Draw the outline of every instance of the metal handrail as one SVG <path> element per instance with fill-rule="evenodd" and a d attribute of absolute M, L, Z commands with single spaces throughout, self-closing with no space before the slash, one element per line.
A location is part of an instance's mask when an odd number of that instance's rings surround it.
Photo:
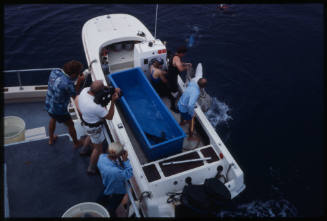
<path fill-rule="evenodd" d="M 4 70 L 3 73 L 17 73 L 18 82 L 19 84 L 20 90 L 23 90 L 21 79 L 21 77 L 20 73 L 23 72 L 41 71 L 50 71 L 56 69 L 61 69 L 59 70 L 64 71 L 60 68 L 40 68 L 38 69 L 27 69 L 11 70 Z"/>
<path fill-rule="evenodd" d="M 138 218 L 142 217 L 141 216 L 139 212 L 139 208 L 137 207 L 135 203 L 134 198 L 131 192 L 131 183 L 130 185 L 129 181 L 125 181 L 126 188 L 129 199 L 133 207 L 135 215 Z"/>
<path fill-rule="evenodd" d="M 63 70 L 60 68 L 41 68 L 39 69 L 27 69 L 11 70 L 5 70 L 2 72 L 6 73 L 21 72 L 37 71 L 48 71 L 46 70 L 50 71 L 48 70 L 58 69 Z"/>

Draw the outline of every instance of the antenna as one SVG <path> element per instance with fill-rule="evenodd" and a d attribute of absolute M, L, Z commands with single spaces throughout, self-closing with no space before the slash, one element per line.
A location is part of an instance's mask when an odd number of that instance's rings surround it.
<path fill-rule="evenodd" d="M 155 24 L 155 33 L 154 36 L 156 40 L 156 33 L 157 25 L 157 21 L 158 7 L 158 3 L 156 6 L 156 11 Z"/>

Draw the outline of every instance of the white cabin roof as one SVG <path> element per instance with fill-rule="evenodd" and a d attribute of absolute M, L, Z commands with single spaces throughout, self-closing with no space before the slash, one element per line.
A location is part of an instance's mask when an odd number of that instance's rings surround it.
<path fill-rule="evenodd" d="M 85 45 L 88 49 L 89 55 L 94 54 L 90 51 L 96 50 L 97 55 L 100 49 L 104 46 L 110 44 L 123 41 L 131 41 L 135 40 L 140 41 L 153 41 L 154 38 L 147 28 L 138 19 L 133 16 L 126 14 L 109 14 L 107 15 L 99 16 L 91 19 L 86 22 L 83 27 L 82 32 L 83 40 Z M 145 34 L 145 38 L 137 35 L 139 31 L 143 32 Z M 94 58 L 90 59 L 93 60 Z"/>

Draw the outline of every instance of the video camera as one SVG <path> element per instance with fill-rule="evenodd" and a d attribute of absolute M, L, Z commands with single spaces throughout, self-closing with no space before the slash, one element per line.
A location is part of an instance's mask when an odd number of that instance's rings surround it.
<path fill-rule="evenodd" d="M 115 88 L 114 87 L 110 85 L 111 86 L 106 86 L 101 90 L 96 93 L 94 97 L 94 102 L 97 104 L 99 104 L 104 107 L 107 106 L 110 101 L 112 96 L 115 92 Z M 122 90 L 119 94 L 119 97 L 123 96 L 122 95 Z"/>

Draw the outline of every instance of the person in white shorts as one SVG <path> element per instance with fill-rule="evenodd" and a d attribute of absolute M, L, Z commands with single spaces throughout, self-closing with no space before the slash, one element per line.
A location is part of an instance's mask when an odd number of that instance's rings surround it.
<path fill-rule="evenodd" d="M 104 141 L 105 137 L 103 133 L 103 125 L 104 119 L 112 120 L 114 113 L 114 107 L 115 103 L 119 97 L 120 89 L 116 88 L 111 98 L 111 102 L 110 107 L 108 112 L 105 106 L 95 103 L 94 99 L 96 94 L 105 89 L 101 80 L 97 80 L 92 83 L 90 87 L 87 87 L 82 90 L 79 96 L 76 97 L 75 102 L 78 111 L 82 119 L 83 125 L 87 133 L 90 137 L 93 148 L 90 159 L 90 162 L 87 170 L 88 174 L 96 174 L 96 166 L 99 156 L 102 152 L 102 142 Z"/>

